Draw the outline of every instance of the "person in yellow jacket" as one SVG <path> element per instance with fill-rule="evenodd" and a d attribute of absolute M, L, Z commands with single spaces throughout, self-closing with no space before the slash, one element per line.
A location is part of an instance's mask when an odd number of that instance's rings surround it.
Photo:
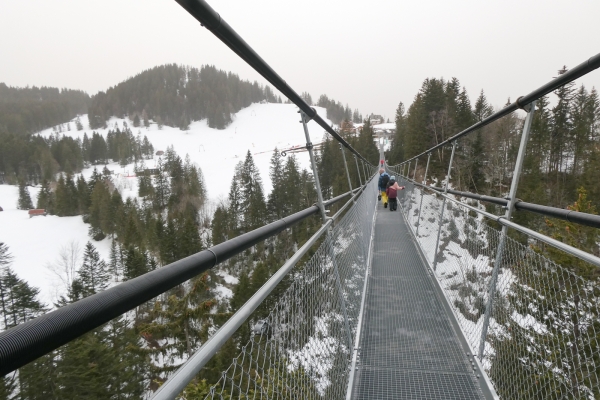
<path fill-rule="evenodd" d="M 380 197 L 379 195 L 380 200 L 383 200 L 384 206 L 384 208 L 387 208 L 388 203 L 388 199 L 386 191 L 387 187 L 387 183 L 389 182 L 390 178 L 390 177 L 387 173 L 382 167 L 379 172 L 380 172 L 380 175 L 378 183 L 378 189 L 380 193 Z"/>

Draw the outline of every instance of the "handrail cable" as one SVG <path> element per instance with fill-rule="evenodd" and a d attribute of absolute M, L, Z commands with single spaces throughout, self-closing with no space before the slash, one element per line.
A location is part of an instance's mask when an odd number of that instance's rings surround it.
<path fill-rule="evenodd" d="M 505 216 L 498 216 L 473 206 L 467 204 L 448 195 L 440 188 L 434 188 L 426 185 L 420 184 L 399 174 L 405 180 L 419 187 L 430 190 L 434 193 L 439 195 L 446 199 L 451 201 L 479 214 L 500 224 L 516 230 L 527 235 L 561 250 L 596 266 L 600 267 L 600 258 L 594 255 L 537 232 L 508 220 Z M 449 189 L 447 193 L 452 193 Z"/>
<path fill-rule="evenodd" d="M 333 129 L 326 122 L 316 111 L 313 107 L 310 106 L 254 51 L 224 19 L 204 0 L 176 0 L 183 8 L 226 45 L 296 105 L 311 119 L 315 121 L 339 142 L 354 154 L 373 167 L 373 165 L 356 150 Z"/>
<path fill-rule="evenodd" d="M 597 228 L 600 228 L 600 215 L 586 213 L 554 207 L 540 205 L 517 200 L 515 203 L 515 209 L 519 210 L 532 212 L 546 216 L 563 220 L 570 222 Z M 502 206 L 507 206 L 508 200 L 501 198 L 460 191 L 456 190 L 448 189 L 447 193 L 453 194 L 459 196 L 478 200 L 495 204 Z M 411 180 L 412 183 L 421 187 L 428 187 L 433 190 L 438 191 L 443 191 L 443 188 L 423 185 Z"/>
<path fill-rule="evenodd" d="M 462 131 L 423 152 L 392 167 L 399 166 L 416 159 L 439 148 L 447 145 L 458 139 L 503 117 L 519 109 L 523 109 L 533 101 L 538 99 L 566 84 L 600 67 L 600 53 L 599 53 L 557 77 L 544 85 L 524 96 L 519 97 L 516 101 L 479 122 L 474 124 Z"/>
<path fill-rule="evenodd" d="M 162 400 L 173 399 L 178 395 L 225 343 L 250 316 L 284 278 L 311 248 L 323 234 L 327 232 L 335 221 L 349 205 L 355 204 L 356 200 L 366 188 L 366 185 L 354 190 L 355 194 L 337 212 L 332 218 L 328 218 L 317 232 L 275 272 L 267 282 L 237 311 L 226 321 L 224 325 L 181 365 L 153 395 L 151 400 Z"/>
<path fill-rule="evenodd" d="M 308 208 L 204 250 L 197 253 L 93 295 L 62 307 L 0 333 L 0 377 L 17 369 L 80 336 L 90 331 L 184 282 L 208 270 L 264 240 L 269 238 L 305 219 L 319 212 L 319 207 L 315 205 Z M 329 206 L 349 196 L 365 190 L 363 186 L 324 202 L 324 206 Z"/>

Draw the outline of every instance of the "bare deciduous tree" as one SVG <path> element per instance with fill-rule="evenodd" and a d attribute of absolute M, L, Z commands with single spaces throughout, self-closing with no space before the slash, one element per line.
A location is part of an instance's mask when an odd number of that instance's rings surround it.
<path fill-rule="evenodd" d="M 74 240 L 61 247 L 57 260 L 53 263 L 47 263 L 46 267 L 54 276 L 58 280 L 60 288 L 58 289 L 61 291 L 68 292 L 76 275 L 79 266 L 81 261 L 81 248 L 78 241 Z"/>

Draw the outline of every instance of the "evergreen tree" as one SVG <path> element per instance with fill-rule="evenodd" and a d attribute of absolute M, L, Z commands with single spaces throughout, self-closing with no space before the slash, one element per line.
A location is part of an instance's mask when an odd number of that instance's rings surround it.
<path fill-rule="evenodd" d="M 84 250 L 83 263 L 78 272 L 78 278 L 82 287 L 82 296 L 87 297 L 104 290 L 109 285 L 109 271 L 104 261 L 100 259 L 100 257 L 95 247 L 88 241 Z"/>
<path fill-rule="evenodd" d="M 379 150 L 375 144 L 373 140 L 374 133 L 371 124 L 367 118 L 364 123 L 362 129 L 359 134 L 357 143 L 356 144 L 357 148 L 361 149 L 360 153 L 372 164 L 377 165 L 379 161 Z"/>
<path fill-rule="evenodd" d="M 54 378 L 57 376 L 56 363 L 56 352 L 52 352 L 35 360 L 20 368 L 18 374 L 18 399 L 37 400 L 49 400 L 47 399 L 58 400 L 62 398 L 58 395 L 56 382 Z M 40 379 L 40 377 L 45 377 L 45 379 Z"/>
<path fill-rule="evenodd" d="M 91 179 L 89 186 L 93 187 L 90 199 L 89 217 L 90 229 L 90 236 L 96 240 L 102 240 L 106 235 L 106 233 L 102 227 L 107 225 L 107 219 L 109 219 L 110 203 L 111 196 L 106 185 L 102 180 L 95 183 Z"/>
<path fill-rule="evenodd" d="M 54 203 L 53 194 L 50 190 L 48 181 L 44 181 L 41 189 L 38 194 L 37 201 L 37 209 L 45 209 L 48 213 L 52 214 L 55 212 L 54 207 Z"/>
<path fill-rule="evenodd" d="M 0 379 L 0 399 L 10 400 L 14 399 L 13 394 L 17 386 L 14 376 L 6 375 Z"/>
<path fill-rule="evenodd" d="M 110 350 L 103 341 L 106 334 L 99 328 L 72 341 L 60 349 L 56 367 L 55 382 L 57 389 L 56 397 L 60 399 L 95 399 L 106 398 L 107 393 L 106 382 L 106 373 L 111 370 L 111 363 L 115 361 L 110 356 Z"/>
<path fill-rule="evenodd" d="M 124 277 L 127 281 L 136 277 L 144 274 L 149 271 L 147 255 L 143 252 L 133 246 L 129 246 L 127 250 L 125 255 L 124 272 Z"/>
<path fill-rule="evenodd" d="M 19 183 L 19 188 L 18 209 L 25 210 L 33 209 L 33 206 L 31 198 L 28 190 L 23 179 Z"/>
<path fill-rule="evenodd" d="M 114 238 L 111 242 L 111 247 L 110 251 L 109 260 L 108 271 L 113 274 L 115 280 L 118 281 L 121 275 L 122 271 L 122 266 L 120 262 L 120 250 L 118 242 Z"/>
<path fill-rule="evenodd" d="M 107 158 L 107 145 L 105 139 L 101 135 L 96 132 L 93 132 L 92 137 L 90 144 L 89 156 L 89 160 L 92 164 L 96 164 L 100 162 L 106 162 Z"/>
<path fill-rule="evenodd" d="M 211 223 L 212 245 L 216 245 L 221 243 L 229 239 L 229 220 L 228 211 L 226 207 L 222 205 L 218 205 L 216 209 Z"/>
<path fill-rule="evenodd" d="M 12 263 L 13 257 L 10 253 L 8 246 L 4 243 L 0 241 L 0 273 L 3 273 L 0 276 L 0 304 L 2 315 L 2 321 L 5 329 L 9 324 L 9 302 L 8 289 L 5 285 L 2 277 L 4 273 L 3 271 Z"/>
<path fill-rule="evenodd" d="M 233 295 L 230 304 L 232 312 L 236 311 L 249 300 L 253 293 L 252 291 L 250 278 L 247 272 L 243 271 L 239 277 L 239 282 L 233 290 Z"/>
<path fill-rule="evenodd" d="M 72 199 L 70 191 L 66 184 L 64 177 L 61 175 L 57 183 L 55 194 L 55 209 L 56 215 L 61 216 L 67 216 L 71 215 L 71 205 Z"/>
<path fill-rule="evenodd" d="M 25 281 L 19 278 L 10 266 L 12 259 L 7 247 L 4 243 L 0 243 L 0 303 L 2 314 L 2 318 L 3 328 L 6 329 L 18 325 L 45 313 L 46 309 L 45 305 L 38 299 L 39 289 L 32 287 Z"/>
<path fill-rule="evenodd" d="M 565 158 L 569 156 L 566 148 L 572 133 L 573 126 L 572 111 L 572 103 L 574 95 L 574 83 L 572 82 L 561 87 L 555 91 L 558 101 L 556 105 L 551 111 L 552 118 L 550 142 L 549 167 L 549 183 L 553 199 L 553 203 L 564 206 L 566 202 L 567 193 L 566 186 L 568 182 L 565 169 Z M 567 70 L 566 66 L 558 71 L 561 74 L 565 73 Z"/>
<path fill-rule="evenodd" d="M 85 215 L 89 212 L 90 200 L 90 194 L 88 185 L 85 179 L 81 174 L 77 179 L 76 189 L 77 201 L 77 214 Z"/>
<path fill-rule="evenodd" d="M 243 165 L 240 161 L 235 167 L 234 175 L 232 179 L 228 196 L 228 205 L 227 212 L 229 224 L 228 229 L 228 233 L 230 238 L 238 235 L 241 228 L 243 218 L 242 217 L 242 207 L 243 199 L 241 191 L 241 172 Z"/>
<path fill-rule="evenodd" d="M 171 193 L 169 178 L 166 175 L 167 172 L 164 163 L 160 157 L 157 163 L 157 173 L 154 178 L 154 207 L 158 210 L 163 210 L 166 206 Z"/>
<path fill-rule="evenodd" d="M 405 108 L 403 103 L 401 101 L 397 108 L 395 116 L 395 128 L 396 128 L 394 137 L 392 141 L 389 153 L 386 158 L 391 165 L 399 164 L 404 161 L 404 141 L 406 122 Z"/>
<path fill-rule="evenodd" d="M 139 333 L 137 327 L 131 325 L 124 316 L 112 320 L 106 325 L 105 330 L 106 334 L 103 338 L 109 356 L 106 365 L 109 370 L 104 371 L 106 392 L 104 396 L 116 399 L 143 398 L 144 394 L 147 390 L 144 385 L 146 377 L 151 364 L 148 356 L 143 352 L 139 343 Z"/>
<path fill-rule="evenodd" d="M 269 214 L 273 220 L 280 219 L 283 217 L 283 213 L 280 207 L 282 200 L 281 198 L 285 183 L 283 177 L 283 163 L 281 154 L 276 147 L 271 158 L 269 175 L 272 183 L 272 190 L 268 197 L 268 208 Z"/>
<path fill-rule="evenodd" d="M 182 359 L 189 357 L 195 348 L 207 337 L 205 328 L 209 318 L 213 316 L 210 311 L 216 304 L 208 289 L 209 277 L 207 273 L 195 278 L 188 283 L 177 286 L 156 302 L 150 313 L 153 320 L 158 322 L 143 325 L 144 337 L 149 342 L 165 338 L 170 338 L 159 348 L 155 349 L 154 353 L 160 352 L 165 362 L 162 369 L 168 371 L 180 364 Z"/>
<path fill-rule="evenodd" d="M 483 90 L 481 90 L 480 94 L 476 101 L 473 112 L 476 122 L 479 122 L 491 115 L 493 112 L 493 107 L 488 103 Z"/>
<path fill-rule="evenodd" d="M 242 203 L 240 204 L 243 217 L 243 225 L 244 231 L 248 232 L 261 226 L 266 223 L 266 205 L 262 185 L 262 180 L 249 149 L 240 172 L 240 187 Z"/>

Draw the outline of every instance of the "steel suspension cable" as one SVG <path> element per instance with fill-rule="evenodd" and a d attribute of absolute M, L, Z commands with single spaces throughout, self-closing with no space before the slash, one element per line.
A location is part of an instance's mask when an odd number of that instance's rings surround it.
<path fill-rule="evenodd" d="M 11 372 L 90 331 L 184 282 L 206 271 L 266 239 L 275 235 L 303 220 L 319 212 L 319 207 L 315 205 L 308 208 L 180 260 L 60 308 L 0 333 L 0 377 Z M 359 188 L 324 202 L 324 206 L 329 206 L 355 193 Z"/>
<path fill-rule="evenodd" d="M 215 10 L 205 0 L 176 0 L 180 5 L 206 28 L 238 55 L 297 106 L 311 119 L 317 123 L 345 147 L 358 157 L 371 165 L 372 164 L 339 135 L 321 116 L 319 116 L 315 109 L 309 105 L 259 56 Z"/>

